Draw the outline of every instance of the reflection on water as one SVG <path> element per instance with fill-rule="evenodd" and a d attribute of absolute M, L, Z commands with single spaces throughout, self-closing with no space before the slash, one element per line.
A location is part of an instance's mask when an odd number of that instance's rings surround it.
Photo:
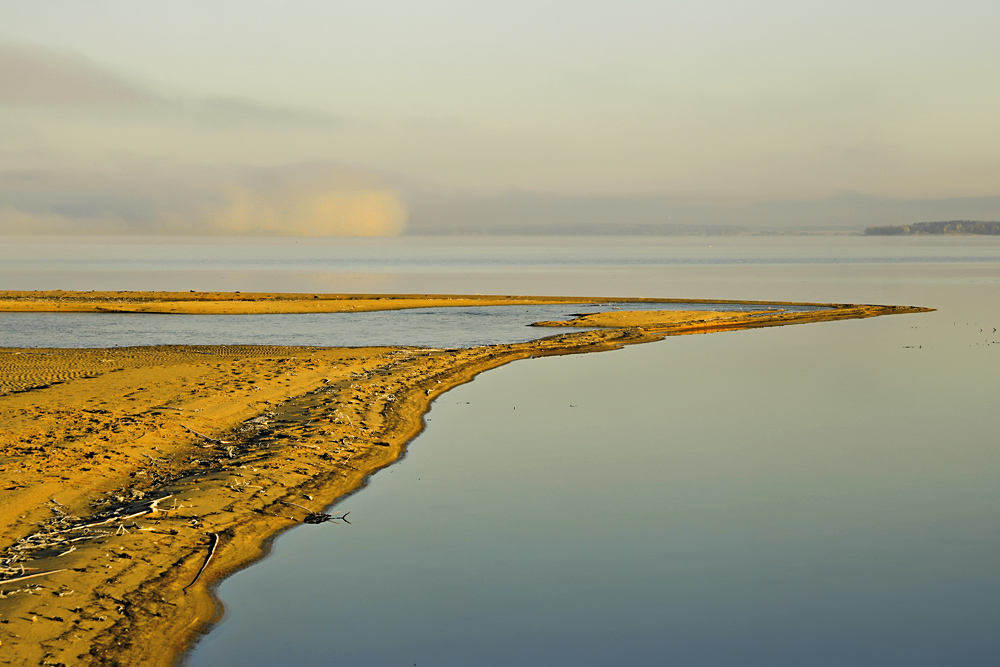
<path fill-rule="evenodd" d="M 230 614 L 191 654 L 191 666 L 296 664 L 573 665 L 889 665 L 992 664 L 1000 646 L 1000 571 L 994 563 L 1000 542 L 1000 453 L 994 445 L 1000 422 L 994 407 L 1000 379 L 1000 280 L 996 265 L 963 271 L 950 264 L 945 275 L 930 280 L 925 270 L 874 266 L 824 282 L 823 291 L 851 293 L 850 300 L 938 306 L 935 313 L 676 338 L 610 353 L 522 361 L 490 372 L 440 398 L 404 461 L 376 475 L 367 488 L 339 505 L 352 511 L 352 527 L 300 527 L 279 538 L 272 557 L 226 581 L 220 590 Z M 772 272 L 768 286 L 809 298 L 815 274 Z"/>
<path fill-rule="evenodd" d="M 863 275 L 871 266 L 923 264 L 929 273 L 996 262 L 1000 254 L 999 237 L 785 237 L 425 237 L 305 239 L 285 238 L 197 238 L 9 237 L 0 239 L 0 289 L 155 290 L 222 290 L 312 292 L 545 294 L 824 301 L 852 301 L 842 295 L 822 299 L 818 295 L 796 298 L 773 281 L 757 279 L 783 272 L 815 287 L 830 283 L 821 275 L 830 271 L 839 276 Z"/>

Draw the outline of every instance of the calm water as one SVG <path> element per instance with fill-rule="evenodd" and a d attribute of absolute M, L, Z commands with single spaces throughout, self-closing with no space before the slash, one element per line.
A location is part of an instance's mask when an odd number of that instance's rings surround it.
<path fill-rule="evenodd" d="M 453 307 L 353 313 L 240 315 L 107 314 L 103 313 L 0 313 L 0 347 L 103 347 L 149 345 L 288 345 L 350 347 L 378 345 L 400 345 L 445 348 L 521 342 L 552 335 L 569 333 L 585 329 L 528 327 L 534 321 L 570 319 L 575 313 L 624 308 L 635 310 L 712 309 L 735 311 L 763 310 L 760 306 L 728 304 L 610 303 L 521 306 Z M 785 310 L 810 310 L 810 306 L 795 306 Z"/>
<path fill-rule="evenodd" d="M 494 265 L 480 266 L 466 258 L 492 253 L 489 239 L 447 240 L 440 250 L 421 238 L 407 260 L 403 240 L 393 240 L 386 264 L 302 273 L 288 266 L 270 271 L 271 289 L 303 290 L 355 281 L 359 290 L 587 294 L 913 304 L 939 308 L 933 313 L 676 338 L 614 352 L 521 361 L 487 373 L 439 398 L 404 460 L 374 476 L 368 487 L 338 505 L 352 511 L 353 526 L 302 526 L 278 538 L 272 557 L 226 581 L 220 590 L 230 614 L 190 655 L 189 665 L 752 665 L 993 665 L 1000 650 L 1000 412 L 1000 259 L 999 239 L 809 238 L 626 240 L 502 240 Z M 157 288 L 250 289 L 262 278 L 247 270 L 206 265 L 197 285 L 180 285 L 192 275 L 153 268 L 116 268 L 113 263 L 81 267 L 22 266 L 16 279 L 37 288 L 58 287 L 69 270 L 92 289 L 139 287 L 173 275 Z M 435 264 L 432 257 L 450 253 L 462 261 Z M 379 241 L 355 246 L 375 257 Z"/>
<path fill-rule="evenodd" d="M 845 301 L 842 279 L 862 278 L 873 267 L 918 268 L 905 276 L 939 274 L 953 266 L 995 268 L 998 254 L 998 238 L 774 237 L 573 238 L 555 237 L 336 239 L 76 238 L 0 237 L 0 289 L 123 289 L 441 293 L 566 294 L 570 295 L 787 300 L 794 294 L 801 300 Z M 883 274 L 874 279 L 881 284 L 896 279 Z"/>

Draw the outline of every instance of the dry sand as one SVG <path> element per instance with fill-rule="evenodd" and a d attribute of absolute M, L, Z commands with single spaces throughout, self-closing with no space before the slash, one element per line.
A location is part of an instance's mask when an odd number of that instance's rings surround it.
<path fill-rule="evenodd" d="M 100 349 L 0 349 L 0 632 L 0 665 L 169 665 L 220 616 L 221 606 L 211 592 L 222 577 L 264 556 L 272 538 L 363 484 L 366 476 L 397 459 L 423 425 L 423 416 L 435 397 L 485 370 L 527 357 L 600 351 L 685 333 L 922 311 L 916 308 L 831 305 L 820 313 L 724 313 L 700 311 L 614 312 L 580 318 L 574 324 L 604 328 L 519 344 L 444 351 L 413 348 L 159 347 Z M 318 312 L 307 310 L 248 310 L 266 304 L 281 307 L 319 302 L 332 309 L 435 306 L 480 303 L 594 302 L 590 299 L 467 297 L 260 295 L 213 295 L 113 293 L 7 293 L 0 294 L 1 309 L 50 310 L 69 305 L 78 310 L 122 299 L 118 304 L 162 313 L 164 303 L 180 312 Z"/>
<path fill-rule="evenodd" d="M 692 310 L 637 311 L 617 310 L 579 315 L 569 320 L 536 322 L 532 326 L 563 327 L 593 327 L 606 328 L 639 327 L 646 331 L 670 335 L 762 327 L 798 323 L 864 318 L 903 312 L 916 312 L 930 310 L 906 307 L 862 305 L 828 304 L 819 310 L 789 311 L 772 309 L 740 312 Z"/>
<path fill-rule="evenodd" d="M 196 314 L 291 314 L 393 310 L 411 308 L 505 305 L 534 305 L 546 303 L 581 303 L 586 300 L 575 298 L 516 296 L 449 295 L 404 295 L 249 293 L 189 292 L 79 292 L 61 291 L 43 292 L 21 291 L 0 291 L 0 312 L 98 312 Z"/>

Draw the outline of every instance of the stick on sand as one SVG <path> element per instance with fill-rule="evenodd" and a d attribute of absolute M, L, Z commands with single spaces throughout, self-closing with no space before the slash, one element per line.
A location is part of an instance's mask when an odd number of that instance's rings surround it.
<path fill-rule="evenodd" d="M 210 550 L 204 562 L 193 580 L 186 586 L 182 589 L 185 593 L 188 588 L 196 583 L 208 565 L 215 552 L 218 542 L 218 533 L 210 533 L 211 538 L 212 540 Z"/>

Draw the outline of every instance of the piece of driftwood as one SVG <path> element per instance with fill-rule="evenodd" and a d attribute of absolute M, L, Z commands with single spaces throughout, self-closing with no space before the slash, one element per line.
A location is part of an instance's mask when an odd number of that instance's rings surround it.
<path fill-rule="evenodd" d="M 317 524 L 338 521 L 343 521 L 350 525 L 350 523 L 345 517 L 350 513 L 349 511 L 340 516 L 335 516 L 325 513 L 309 513 L 303 520 L 303 522 L 309 524 Z"/>
<path fill-rule="evenodd" d="M 68 568 L 61 569 L 26 575 L 10 579 L 0 580 L 0 585 L 22 581 L 55 573 L 66 571 Z"/>
<path fill-rule="evenodd" d="M 312 524 L 318 524 L 336 521 L 343 521 L 349 525 L 352 525 L 346 518 L 350 511 L 346 512 L 342 515 L 338 516 L 334 516 L 327 513 L 319 512 L 315 512 L 303 506 L 294 503 L 283 501 L 278 501 L 283 504 L 296 507 L 302 509 L 307 512 L 307 516 L 303 519 L 303 523 Z"/>
<path fill-rule="evenodd" d="M 52 534 L 59 534 L 98 526 L 117 521 L 123 521 L 131 519 L 158 511 L 162 511 L 157 506 L 160 502 L 169 498 L 174 497 L 172 493 L 152 501 L 145 509 L 135 513 L 126 515 L 116 515 L 102 520 L 81 525 L 74 526 L 58 531 Z"/>
<path fill-rule="evenodd" d="M 209 533 L 211 540 L 211 544 L 209 552 L 199 570 L 192 581 L 181 590 L 186 594 L 186 590 L 197 582 L 204 571 L 207 567 L 215 552 L 218 544 L 219 538 L 218 533 Z"/>
<path fill-rule="evenodd" d="M 200 433 L 190 428 L 183 424 L 178 424 L 183 428 L 195 435 L 204 439 L 205 440 L 214 444 L 224 445 L 229 444 L 229 441 L 225 441 L 217 439 L 212 438 L 206 435 Z"/>

